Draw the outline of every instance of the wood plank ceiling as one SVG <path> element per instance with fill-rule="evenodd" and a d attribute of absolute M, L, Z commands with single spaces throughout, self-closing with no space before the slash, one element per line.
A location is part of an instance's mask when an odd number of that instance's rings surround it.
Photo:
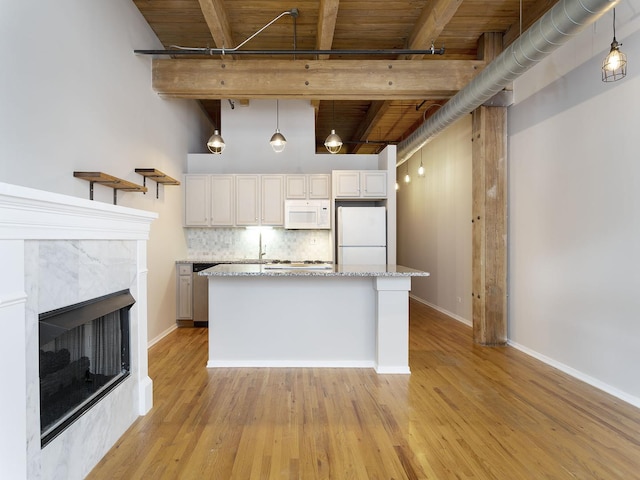
<path fill-rule="evenodd" d="M 307 98 L 316 108 L 316 152 L 327 153 L 322 143 L 333 127 L 345 143 L 341 153 L 376 153 L 386 145 L 400 142 L 485 67 L 480 47 L 484 32 L 502 33 L 505 48 L 555 4 L 555 0 L 422 0 L 398 1 L 324 0 L 267 1 L 260 0 L 133 0 L 135 4 L 166 49 L 175 51 L 177 47 L 231 49 L 242 43 L 282 13 L 297 9 L 297 16 L 286 14 L 241 47 L 240 51 L 255 50 L 256 54 L 174 55 L 157 55 L 153 62 L 155 88 L 161 95 L 199 99 L 215 125 L 220 125 L 220 101 L 250 101 L 254 98 Z M 390 50 L 429 50 L 433 44 L 436 50 L 444 47 L 444 55 L 392 54 L 318 54 L 317 51 Z M 275 50 L 315 51 L 308 55 L 274 55 Z"/>

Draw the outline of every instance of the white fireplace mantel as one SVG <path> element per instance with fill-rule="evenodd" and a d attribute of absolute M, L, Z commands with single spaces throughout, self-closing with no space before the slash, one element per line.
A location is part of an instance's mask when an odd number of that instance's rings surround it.
<path fill-rule="evenodd" d="M 11 339 L 0 350 L 0 381 L 4 392 L 12 391 L 11 395 L 0 394 L 0 472 L 12 479 L 83 478 L 100 459 L 138 415 L 146 414 L 152 406 L 152 382 L 148 375 L 147 350 L 147 280 L 146 247 L 151 223 L 158 214 L 4 183 L 0 183 L 0 316 L 0 325 L 5 339 Z M 131 330 L 131 376 L 122 383 L 124 392 L 107 395 L 77 422 L 41 450 L 40 443 L 38 384 L 33 378 L 33 371 L 37 366 L 37 312 L 43 303 L 55 303 L 58 298 L 42 299 L 56 290 L 49 285 L 59 283 L 58 292 L 66 290 L 77 296 L 78 284 L 84 283 L 82 274 L 68 274 L 72 268 L 89 270 L 94 268 L 109 281 L 119 284 L 127 282 L 137 302 L 130 312 Z M 70 244 L 81 248 L 67 249 L 79 257 L 86 256 L 92 262 L 86 267 L 74 265 L 58 267 L 46 256 L 51 254 L 56 260 L 65 258 L 65 247 Z M 120 423 L 109 417 L 110 409 L 121 409 L 126 409 Z M 117 252 L 118 268 L 109 268 L 109 249 Z M 121 278 L 108 279 L 113 270 Z M 63 246 L 60 256 L 54 249 Z M 69 275 L 56 274 L 58 268 Z"/>

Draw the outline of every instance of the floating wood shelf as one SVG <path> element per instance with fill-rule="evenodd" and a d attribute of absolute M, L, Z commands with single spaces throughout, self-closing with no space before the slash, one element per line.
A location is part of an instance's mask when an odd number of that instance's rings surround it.
<path fill-rule="evenodd" d="M 142 186 L 101 172 L 80 172 L 76 171 L 73 176 L 90 182 L 90 199 L 93 200 L 93 188 L 94 182 L 114 189 L 113 204 L 117 205 L 117 191 L 120 190 L 132 192 L 146 192 L 147 190 L 146 186 Z"/>
<path fill-rule="evenodd" d="M 149 178 L 156 182 L 156 198 L 160 197 L 158 189 L 160 184 L 167 185 L 180 185 L 180 182 L 167 175 L 160 171 L 153 168 L 136 168 L 135 171 L 136 172 L 143 176 L 143 185 L 147 186 L 146 185 L 146 179 Z"/>

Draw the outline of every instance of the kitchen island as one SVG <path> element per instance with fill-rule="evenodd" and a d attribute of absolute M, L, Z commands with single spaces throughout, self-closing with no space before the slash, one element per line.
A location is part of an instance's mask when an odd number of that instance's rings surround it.
<path fill-rule="evenodd" d="M 270 268 L 265 264 L 226 264 L 210 268 L 199 273 L 209 278 L 209 359 L 206 367 L 334 367 L 375 368 L 378 373 L 410 374 L 408 360 L 408 296 L 412 276 L 428 276 L 429 273 L 397 265 L 332 265 L 325 268 Z"/>

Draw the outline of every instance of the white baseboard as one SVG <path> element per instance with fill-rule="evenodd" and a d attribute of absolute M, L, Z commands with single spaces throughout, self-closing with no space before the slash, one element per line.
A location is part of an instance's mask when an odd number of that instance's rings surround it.
<path fill-rule="evenodd" d="M 640 408 L 640 398 L 631 395 L 575 369 L 542 354 L 508 339 L 506 344 L 540 361 L 592 386 L 636 407 Z M 472 322 L 456 315 L 436 305 L 430 303 L 422 299 L 410 294 L 411 298 L 440 312 L 460 322 L 472 327 Z"/>
<path fill-rule="evenodd" d="M 472 321 L 459 316 L 440 307 L 425 300 L 415 296 L 416 295 L 409 294 L 410 298 L 411 298 L 440 312 L 472 328 Z"/>
<path fill-rule="evenodd" d="M 148 341 L 148 348 L 150 348 L 161 340 L 172 332 L 177 329 L 177 325 L 175 324 L 154 338 Z"/>
<path fill-rule="evenodd" d="M 374 361 L 338 361 L 320 360 L 316 361 L 264 360 L 209 360 L 207 364 L 207 368 L 375 368 Z"/>
<path fill-rule="evenodd" d="M 567 374 L 615 397 L 640 409 L 640 398 L 630 395 L 625 392 L 618 389 L 586 374 L 542 354 L 510 340 L 506 344 L 534 358 Z"/>

